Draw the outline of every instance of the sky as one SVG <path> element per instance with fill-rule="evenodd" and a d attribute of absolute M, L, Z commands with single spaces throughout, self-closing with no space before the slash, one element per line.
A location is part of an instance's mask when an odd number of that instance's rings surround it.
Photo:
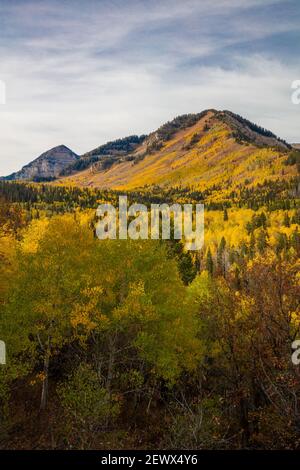
<path fill-rule="evenodd" d="M 300 0 L 102 0 L 43 0 L 0 0 L 0 101 L 1 97 L 1 85 L 5 84 L 6 102 L 0 105 L 0 175 L 6 175 L 17 170 L 50 148 L 64 143 L 79 155 L 111 140 L 133 134 L 147 134 L 178 115 L 186 113 L 196 113 L 208 108 L 229 109 L 269 129 L 290 142 L 300 142 L 300 106 L 291 102 L 291 83 L 300 78 Z"/>

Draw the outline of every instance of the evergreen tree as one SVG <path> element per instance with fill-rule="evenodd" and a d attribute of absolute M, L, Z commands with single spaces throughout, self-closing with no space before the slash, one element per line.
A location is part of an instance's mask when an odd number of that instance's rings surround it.
<path fill-rule="evenodd" d="M 249 248 L 249 255 L 250 259 L 253 259 L 255 254 L 255 249 L 256 241 L 254 233 L 252 232 L 251 234 Z"/>
<path fill-rule="evenodd" d="M 300 234 L 297 226 L 296 228 L 293 232 L 291 236 L 291 247 L 293 247 L 299 257 L 300 255 Z"/>
<path fill-rule="evenodd" d="M 210 275 L 213 275 L 214 269 L 214 265 L 212 256 L 210 248 L 209 248 L 207 253 L 206 262 L 206 269 Z"/>
<path fill-rule="evenodd" d="M 283 225 L 286 227 L 290 227 L 290 218 L 287 211 L 286 213 L 285 211 Z"/>
<path fill-rule="evenodd" d="M 265 251 L 268 245 L 267 238 L 268 236 L 266 231 L 262 229 L 261 229 L 258 234 L 257 239 L 257 247 L 260 254 L 263 254 Z"/>

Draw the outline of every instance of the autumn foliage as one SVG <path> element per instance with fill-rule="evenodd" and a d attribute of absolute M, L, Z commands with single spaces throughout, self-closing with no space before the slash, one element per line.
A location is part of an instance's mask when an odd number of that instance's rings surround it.
<path fill-rule="evenodd" d="M 0 336 L 7 344 L 7 366 L 0 369 L 0 441 L 3 448 L 111 448 L 185 448 L 250 449 L 300 448 L 300 416 L 298 411 L 300 395 L 299 367 L 291 362 L 292 342 L 300 336 L 300 298 L 299 257 L 300 253 L 299 210 L 296 202 L 292 206 L 272 210 L 266 206 L 252 208 L 226 205 L 216 210 L 210 209 L 205 216 L 205 246 L 197 253 L 186 253 L 179 241 L 99 240 L 94 235 L 94 211 L 76 207 L 48 209 L 56 204 L 39 199 L 34 203 L 3 201 L 0 213 L 0 286 Z"/>

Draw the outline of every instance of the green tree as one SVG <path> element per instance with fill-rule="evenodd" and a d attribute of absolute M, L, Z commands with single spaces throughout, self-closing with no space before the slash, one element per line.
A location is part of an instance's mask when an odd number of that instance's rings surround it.
<path fill-rule="evenodd" d="M 286 227 L 290 227 L 290 218 L 288 212 L 285 212 L 284 216 L 283 225 Z"/>
<path fill-rule="evenodd" d="M 206 260 L 206 269 L 211 276 L 213 275 L 214 271 L 214 265 L 212 256 L 210 248 L 209 248 L 207 253 Z"/>
<path fill-rule="evenodd" d="M 257 242 L 256 240 L 257 246 L 257 248 L 260 254 L 263 254 L 265 251 L 268 245 L 268 241 L 267 240 L 268 236 L 267 232 L 263 229 L 260 229 L 257 236 Z"/>
<path fill-rule="evenodd" d="M 57 393 L 60 399 L 66 415 L 67 423 L 66 427 L 70 436 L 78 435 L 81 441 L 81 448 L 86 449 L 92 445 L 95 432 L 106 426 L 109 420 L 110 422 L 117 417 L 120 411 L 120 404 L 117 396 L 111 396 L 99 379 L 97 372 L 92 369 L 90 365 L 82 363 L 78 368 L 69 375 L 68 379 L 61 383 L 57 388 Z"/>

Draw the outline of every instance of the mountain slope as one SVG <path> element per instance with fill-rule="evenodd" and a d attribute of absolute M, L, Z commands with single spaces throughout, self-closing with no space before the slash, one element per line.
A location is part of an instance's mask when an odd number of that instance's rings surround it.
<path fill-rule="evenodd" d="M 85 170 L 62 179 L 60 183 L 124 190 L 131 190 L 148 186 L 158 185 L 162 187 L 192 187 L 198 190 L 203 190 L 214 187 L 221 193 L 231 191 L 240 185 L 246 186 L 261 183 L 266 179 L 288 178 L 296 174 L 296 167 L 285 165 L 290 146 L 270 132 L 228 111 L 207 110 L 199 114 L 181 116 L 163 126 L 143 140 L 141 144 L 133 151 L 120 159 L 116 157 L 108 168 L 103 167 L 101 159 Z"/>
<path fill-rule="evenodd" d="M 133 135 L 124 138 L 118 139 L 100 146 L 93 150 L 82 155 L 77 161 L 73 162 L 64 169 L 62 170 L 61 175 L 69 175 L 75 172 L 81 171 L 92 166 L 97 163 L 99 168 L 106 169 L 116 162 L 121 160 L 122 158 L 131 153 L 142 143 L 146 136 L 142 135 L 142 136 Z"/>
<path fill-rule="evenodd" d="M 9 180 L 32 180 L 36 181 L 56 178 L 61 172 L 65 168 L 77 160 L 80 157 L 67 147 L 63 145 L 60 145 L 45 152 L 33 161 L 26 165 L 19 171 L 3 178 Z"/>

